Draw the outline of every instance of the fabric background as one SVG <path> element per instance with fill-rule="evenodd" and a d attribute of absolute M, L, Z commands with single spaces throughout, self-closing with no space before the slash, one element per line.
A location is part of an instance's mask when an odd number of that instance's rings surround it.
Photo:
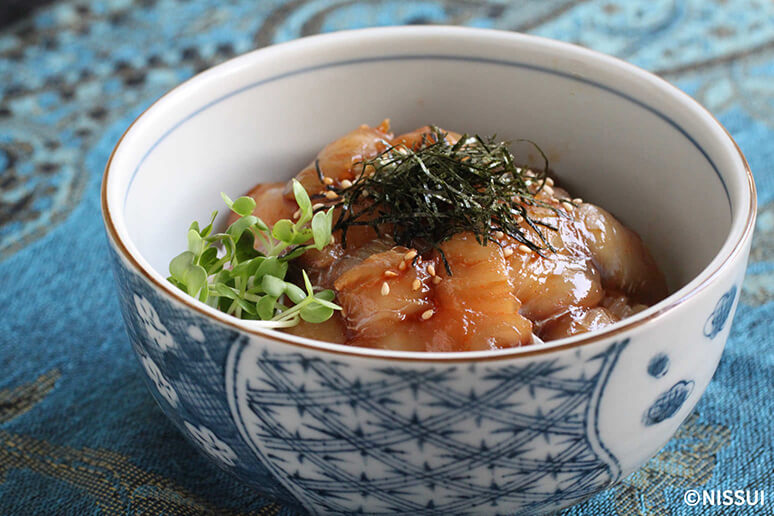
<path fill-rule="evenodd" d="M 63 0 L 40 9 L 0 31 L 0 514 L 291 514 L 290 510 L 248 491 L 198 455 L 164 417 L 144 387 L 120 317 L 99 208 L 99 181 L 110 151 L 125 128 L 158 96 L 197 72 L 248 50 L 314 33 L 369 26 L 418 23 L 460 24 L 521 31 L 573 42 L 620 57 L 661 75 L 705 104 L 731 132 L 750 162 L 759 190 L 759 216 L 747 278 L 730 338 L 719 369 L 697 408 L 672 441 L 640 471 L 567 514 L 727 514 L 728 508 L 689 508 L 681 502 L 685 489 L 765 489 L 770 500 L 755 512 L 774 514 L 774 399 L 774 356 L 771 337 L 774 332 L 774 127 L 774 3 L 751 0 L 638 0 L 552 0 L 512 3 L 501 0 L 352 1 L 348 0 L 241 1 L 115 0 L 105 1 Z"/>

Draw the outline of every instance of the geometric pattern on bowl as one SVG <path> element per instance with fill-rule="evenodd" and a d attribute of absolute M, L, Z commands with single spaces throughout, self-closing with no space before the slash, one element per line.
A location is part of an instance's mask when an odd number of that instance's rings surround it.
<path fill-rule="evenodd" d="M 257 454 L 303 503 L 324 513 L 366 511 L 370 514 L 450 514 L 486 512 L 543 512 L 569 505 L 602 489 L 620 476 L 616 460 L 605 450 L 596 433 L 596 407 L 608 375 L 626 341 L 614 344 L 601 354 L 578 358 L 582 351 L 567 354 L 567 364 L 552 358 L 502 366 L 483 364 L 439 366 L 353 368 L 346 362 L 318 359 L 294 352 L 272 352 L 243 342 L 231 348 L 228 369 L 229 396 L 241 429 Z"/>

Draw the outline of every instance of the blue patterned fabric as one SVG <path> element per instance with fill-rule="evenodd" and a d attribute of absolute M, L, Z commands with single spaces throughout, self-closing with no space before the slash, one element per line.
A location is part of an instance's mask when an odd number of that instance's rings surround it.
<path fill-rule="evenodd" d="M 774 173 L 774 4 L 740 0 L 692 1 L 552 0 L 513 3 L 494 0 L 367 1 L 331 0 L 192 2 L 165 0 L 58 1 L 0 32 L 0 514 L 115 514 L 138 513 L 195 514 L 297 514 L 297 509 L 276 503 L 233 479 L 198 454 L 155 404 L 142 381 L 142 366 L 153 378 L 153 357 L 141 364 L 134 358 L 121 317 L 99 210 L 99 183 L 110 151 L 128 124 L 159 95 L 194 73 L 253 48 L 314 33 L 387 24 L 448 23 L 522 31 L 577 43 L 623 58 L 663 76 L 699 100 L 728 128 L 750 161 L 759 191 L 759 219 L 745 283 L 728 297 L 741 299 L 728 344 L 716 375 L 697 408 L 666 447 L 642 469 L 605 492 L 572 509 L 566 514 L 692 514 L 699 511 L 682 503 L 686 489 L 764 489 L 771 498 L 766 509 L 774 513 L 774 443 L 769 433 L 774 424 L 772 337 L 774 330 Z M 656 422 L 694 387 L 676 384 L 647 416 Z M 711 338 L 725 322 L 731 302 L 722 299 L 703 331 Z M 189 437 L 212 443 L 210 450 L 228 464 L 230 453 L 198 425 L 189 430 Z M 669 368 L 668 361 L 655 356 L 647 371 L 656 378 Z M 186 359 L 195 364 L 198 353 L 215 353 L 219 350 L 191 349 Z M 174 396 L 202 396 L 208 393 L 174 392 Z M 703 508 L 704 513 L 723 513 L 724 508 Z M 163 396 L 163 376 L 155 384 Z"/>

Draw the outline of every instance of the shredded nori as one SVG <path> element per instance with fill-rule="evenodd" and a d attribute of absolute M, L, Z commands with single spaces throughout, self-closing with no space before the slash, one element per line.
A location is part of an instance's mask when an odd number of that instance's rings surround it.
<path fill-rule="evenodd" d="M 544 235 L 541 227 L 557 229 L 529 216 L 527 206 L 547 207 L 560 214 L 564 213 L 534 197 L 544 187 L 548 171 L 548 159 L 536 144 L 528 140 L 516 140 L 534 145 L 546 164 L 541 171 L 518 166 L 507 142 L 497 140 L 495 136 L 487 138 L 464 135 L 454 144 L 447 142 L 445 133 L 434 126 L 415 149 L 402 144 L 390 147 L 374 158 L 361 163 L 360 171 L 350 188 L 326 187 L 340 195 L 333 205 L 342 209 L 334 230 L 342 230 L 342 245 L 346 247 L 347 230 L 354 226 L 372 226 L 380 236 L 384 227 L 389 227 L 395 244 L 416 248 L 421 255 L 433 249 L 439 250 L 447 272 L 451 272 L 440 245 L 457 233 L 472 232 L 481 246 L 495 240 L 491 233 L 501 231 L 532 250 L 542 254 L 544 250 L 555 251 Z M 518 222 L 520 216 L 539 236 L 542 246 L 530 240 Z M 323 175 L 318 165 L 318 173 L 322 182 Z"/>

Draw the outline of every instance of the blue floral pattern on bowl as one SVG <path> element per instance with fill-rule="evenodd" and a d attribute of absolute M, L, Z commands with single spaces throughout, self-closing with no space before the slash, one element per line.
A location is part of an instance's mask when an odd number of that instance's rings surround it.
<path fill-rule="evenodd" d="M 731 313 L 737 293 L 737 288 L 734 284 L 718 301 L 712 313 L 705 324 L 703 332 L 706 337 L 713 339 L 722 331 Z"/>

